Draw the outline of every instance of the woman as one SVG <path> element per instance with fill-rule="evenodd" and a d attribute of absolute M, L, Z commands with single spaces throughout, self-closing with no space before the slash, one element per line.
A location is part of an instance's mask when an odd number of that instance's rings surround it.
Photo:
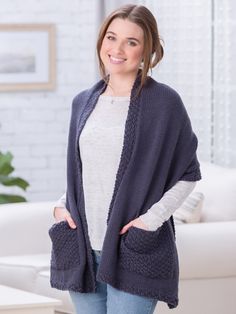
<path fill-rule="evenodd" d="M 188 115 L 179 95 L 171 88 L 152 79 L 147 73 L 163 58 L 163 51 L 160 41 L 155 18 L 145 6 L 126 5 L 111 13 L 103 23 L 97 40 L 97 50 L 102 79 L 91 88 L 80 93 L 73 100 L 68 144 L 67 165 L 67 190 L 54 209 L 54 213 L 57 223 L 52 226 L 49 233 L 53 243 L 51 265 L 51 285 L 56 288 L 69 291 L 78 314 L 101 313 L 122 313 L 137 314 L 153 313 L 158 300 L 166 302 L 171 309 L 178 305 L 178 286 L 179 274 L 174 225 L 172 215 L 190 193 L 201 176 L 196 154 L 197 139 L 192 130 Z"/>

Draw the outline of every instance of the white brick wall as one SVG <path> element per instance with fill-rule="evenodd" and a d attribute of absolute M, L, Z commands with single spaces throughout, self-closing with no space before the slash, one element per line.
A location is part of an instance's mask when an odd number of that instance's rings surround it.
<path fill-rule="evenodd" d="M 66 154 L 69 118 L 72 99 L 78 92 L 92 84 L 96 75 L 94 63 L 95 55 L 95 37 L 96 33 L 94 4 L 96 0 L 72 0 L 68 1 L 44 0 L 10 0 L 12 1 L 2 0 L 0 8 L 0 23 L 53 23 L 56 27 L 56 37 L 57 85 L 54 91 L 10 92 L 0 94 L 0 150 L 4 152 L 10 151 L 14 154 L 13 165 L 17 170 L 12 174 L 18 175 L 29 181 L 30 187 L 25 194 L 16 188 L 11 188 L 12 192 L 25 195 L 28 200 L 36 201 L 57 199 L 63 192 L 65 187 L 66 167 Z M 11 190 L 0 187 L 4 191 Z"/>

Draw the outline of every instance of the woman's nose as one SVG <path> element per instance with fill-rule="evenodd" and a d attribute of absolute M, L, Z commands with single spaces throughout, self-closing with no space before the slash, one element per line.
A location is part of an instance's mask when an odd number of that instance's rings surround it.
<path fill-rule="evenodd" d="M 123 52 L 123 43 L 121 42 L 116 42 L 114 46 L 113 45 L 114 52 L 119 53 Z"/>

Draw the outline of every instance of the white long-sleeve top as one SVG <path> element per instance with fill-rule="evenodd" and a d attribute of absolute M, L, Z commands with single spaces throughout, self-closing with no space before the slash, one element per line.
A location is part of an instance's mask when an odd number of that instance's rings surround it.
<path fill-rule="evenodd" d="M 116 97 L 101 95 L 94 109 L 88 118 L 81 133 L 79 141 L 79 146 L 82 163 L 82 175 L 85 203 L 85 208 L 88 225 L 88 231 L 92 248 L 96 250 L 101 250 L 107 227 L 106 221 L 114 187 L 116 174 L 119 164 L 122 149 L 126 119 L 129 105 L 129 97 Z M 143 223 L 147 226 L 148 230 L 155 230 L 162 225 L 164 221 L 168 220 L 174 212 L 183 202 L 195 187 L 196 182 L 178 181 L 170 190 L 165 193 L 159 202 L 155 203 L 146 213 L 140 216 Z M 66 193 L 55 203 L 55 207 L 65 207 Z"/>

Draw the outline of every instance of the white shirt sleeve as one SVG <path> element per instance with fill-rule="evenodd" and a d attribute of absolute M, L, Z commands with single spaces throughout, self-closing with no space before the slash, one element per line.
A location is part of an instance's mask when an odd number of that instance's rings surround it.
<path fill-rule="evenodd" d="M 139 216 L 141 220 L 148 228 L 148 230 L 153 231 L 157 230 L 165 221 L 169 219 L 176 209 L 179 208 L 184 201 L 193 190 L 196 185 L 196 181 L 179 181 L 170 189 L 169 189 L 157 203 L 153 204 L 151 208 L 144 214 Z"/>
<path fill-rule="evenodd" d="M 148 230 L 153 231 L 157 230 L 165 221 L 169 219 L 172 214 L 174 213 L 177 208 L 179 208 L 184 201 L 193 190 L 196 185 L 196 181 L 179 181 L 170 189 L 169 189 L 157 203 L 153 204 L 151 208 L 144 214 L 139 216 L 142 221 L 148 228 Z M 55 204 L 54 207 L 66 208 L 66 191 Z"/>
<path fill-rule="evenodd" d="M 61 199 L 58 199 L 54 206 L 55 209 L 55 207 L 66 208 L 66 192 L 59 198 Z"/>

